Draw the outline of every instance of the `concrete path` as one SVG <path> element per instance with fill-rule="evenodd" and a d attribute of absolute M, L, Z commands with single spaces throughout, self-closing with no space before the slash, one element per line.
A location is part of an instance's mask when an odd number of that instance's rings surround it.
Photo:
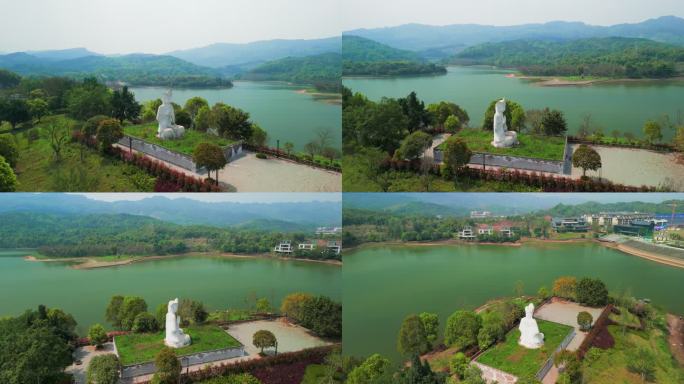
<path fill-rule="evenodd" d="M 104 344 L 102 348 L 96 350 L 94 346 L 86 346 L 77 348 L 73 354 L 74 360 L 82 362 L 79 364 L 73 364 L 66 368 L 65 372 L 73 374 L 76 384 L 86 384 L 86 374 L 87 368 L 90 362 L 95 356 L 107 354 L 115 354 L 113 343 L 109 342 L 109 343 Z"/>
<path fill-rule="evenodd" d="M 245 351 L 250 355 L 256 355 L 261 351 L 253 345 L 252 340 L 253 334 L 260 330 L 267 330 L 273 333 L 278 341 L 278 352 L 292 352 L 314 347 L 329 345 L 330 343 L 323 340 L 312 334 L 307 330 L 299 326 L 280 319 L 274 320 L 263 320 L 236 324 L 229 327 L 226 331 L 245 346 Z"/>

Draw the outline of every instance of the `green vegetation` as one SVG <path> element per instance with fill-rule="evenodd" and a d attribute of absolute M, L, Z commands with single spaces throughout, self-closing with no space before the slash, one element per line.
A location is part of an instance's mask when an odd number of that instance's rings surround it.
<path fill-rule="evenodd" d="M 147 123 L 149 124 L 131 125 L 124 127 L 124 133 L 164 147 L 168 149 L 192 156 L 194 150 L 200 143 L 211 143 L 224 147 L 236 142 L 232 140 L 196 130 L 186 130 L 185 134 L 181 139 L 173 140 L 161 140 L 156 136 L 158 127 L 156 123 Z"/>
<path fill-rule="evenodd" d="M 523 74 L 550 76 L 593 76 L 617 78 L 664 78 L 676 76 L 679 64 L 684 61 L 684 48 L 645 39 L 614 37 L 608 38 L 595 38 L 564 41 L 517 40 L 498 43 L 487 43 L 467 48 L 454 56 L 453 62 L 461 64 L 482 64 L 518 68 Z"/>
<path fill-rule="evenodd" d="M 565 141 L 564 137 L 552 136 L 540 136 L 529 134 L 518 134 L 519 145 L 509 148 L 496 148 L 491 145 L 492 137 L 491 131 L 486 131 L 479 129 L 463 129 L 456 134 L 456 137 L 462 138 L 465 142 L 470 150 L 477 152 L 497 154 L 515 156 L 530 157 L 548 160 L 561 161 L 563 160 Z M 444 143 L 437 147 L 439 149 L 444 149 Z"/>
<path fill-rule="evenodd" d="M 340 53 L 334 53 L 330 52 L 317 55 L 301 57 L 288 57 L 264 63 L 251 70 L 244 74 L 240 75 L 241 79 L 260 81 L 258 80 L 270 80 L 285 81 L 300 84 L 306 84 L 313 85 L 317 90 L 327 92 L 339 92 L 341 88 L 340 77 L 342 73 L 342 57 Z"/>
<path fill-rule="evenodd" d="M 128 365 L 146 362 L 153 361 L 158 352 L 164 348 L 164 332 L 156 333 L 130 334 L 116 337 L 116 342 L 122 365 Z M 177 349 L 176 351 L 179 356 L 225 348 L 235 348 L 240 346 L 239 342 L 219 327 L 207 325 L 208 326 L 193 326 L 183 329 L 191 338 L 192 344 L 188 346 Z"/>
<path fill-rule="evenodd" d="M 488 350 L 478 358 L 479 362 L 518 376 L 525 377 L 536 374 L 546 360 L 550 355 L 570 332 L 572 328 L 568 326 L 538 319 L 537 322 L 539 326 L 540 332 L 544 333 L 545 342 L 543 347 L 539 349 L 528 349 L 519 345 L 520 332 L 518 329 L 514 329 L 506 335 L 505 341 Z"/>
<path fill-rule="evenodd" d="M 118 357 L 114 354 L 105 354 L 103 355 L 94 356 L 88 365 L 87 372 L 87 382 L 90 384 L 116 384 L 119 380 L 120 365 Z"/>
<path fill-rule="evenodd" d="M 306 367 L 305 373 L 303 378 L 301 384 L 318 384 L 322 382 L 322 380 L 326 378 L 328 374 L 328 368 L 326 365 L 318 364 L 311 364 Z"/>
<path fill-rule="evenodd" d="M 253 344 L 256 348 L 260 348 L 260 354 L 264 355 L 264 348 L 276 348 L 276 354 L 277 352 L 277 340 L 274 334 L 267 330 L 259 330 L 253 334 Z"/>
<path fill-rule="evenodd" d="M 425 62 L 414 52 L 397 49 L 362 37 L 347 35 L 343 35 L 342 42 L 343 60 L 342 75 L 347 76 L 394 76 L 446 74 L 446 68 L 440 65 Z"/>
<path fill-rule="evenodd" d="M 231 81 L 221 77 L 219 71 L 210 68 L 198 66 L 172 56 L 135 54 L 114 57 L 100 56 L 88 56 L 67 60 L 55 60 L 40 58 L 24 53 L 17 53 L 6 55 L 0 55 L 0 67 L 16 72 L 24 76 L 62 76 L 74 78 L 82 78 L 90 76 L 102 76 L 113 81 L 121 81 L 138 86 L 168 86 L 194 88 L 218 87 L 225 88 L 233 86 Z"/>

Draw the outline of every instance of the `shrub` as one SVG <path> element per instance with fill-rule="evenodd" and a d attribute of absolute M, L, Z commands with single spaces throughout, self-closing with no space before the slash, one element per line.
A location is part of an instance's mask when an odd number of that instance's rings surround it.
<path fill-rule="evenodd" d="M 459 348 L 465 348 L 477 344 L 477 338 L 482 322 L 481 318 L 473 311 L 459 310 L 454 313 L 448 318 L 444 336 L 446 345 L 455 346 Z"/>
<path fill-rule="evenodd" d="M 221 377 L 217 377 L 204 382 L 202 384 L 261 384 L 260 380 L 248 373 L 244 373 L 242 374 L 238 374 Z"/>
<path fill-rule="evenodd" d="M 13 136 L 8 134 L 2 134 L 0 137 L 0 156 L 4 157 L 5 161 L 13 168 L 16 167 L 17 162 L 19 157 L 19 151 L 16 143 Z"/>
<path fill-rule="evenodd" d="M 500 313 L 496 312 L 486 312 L 481 315 L 482 325 L 477 335 L 478 347 L 481 349 L 486 349 L 504 337 L 505 333 L 505 327 L 503 319 Z"/>
<path fill-rule="evenodd" d="M 153 315 L 148 312 L 142 312 L 135 316 L 132 327 L 132 331 L 138 333 L 142 333 L 155 332 L 159 330 L 159 326 L 157 320 Z"/>
<path fill-rule="evenodd" d="M 301 325 L 324 337 L 340 337 L 342 334 L 342 305 L 324 296 L 317 296 L 305 302 L 303 308 L 304 317 L 301 322 Z"/>
<path fill-rule="evenodd" d="M 592 324 L 593 318 L 590 313 L 585 311 L 582 311 L 578 313 L 577 318 L 577 322 L 580 327 L 581 331 L 586 331 L 590 329 Z"/>
<path fill-rule="evenodd" d="M 11 192 L 15 191 L 18 183 L 14 171 L 2 156 L 0 156 L 0 192 Z"/>
<path fill-rule="evenodd" d="M 108 119 L 101 121 L 97 129 L 96 139 L 100 146 L 100 150 L 104 152 L 109 151 L 112 145 L 119 141 L 123 136 L 123 130 L 118 120 L 114 119 Z"/>
<path fill-rule="evenodd" d="M 179 382 L 182 367 L 173 349 L 168 347 L 165 347 L 159 351 L 155 358 L 155 364 L 157 371 L 154 375 L 152 381 L 153 384 L 175 384 Z"/>
<path fill-rule="evenodd" d="M 87 136 L 93 136 L 97 134 L 97 131 L 100 125 L 103 121 L 111 119 L 110 117 L 103 115 L 97 115 L 90 118 L 83 124 L 82 129 L 83 134 Z"/>
<path fill-rule="evenodd" d="M 419 316 L 413 314 L 408 316 L 403 320 L 398 337 L 397 346 L 398 351 L 404 355 L 410 356 L 424 354 L 428 349 L 428 343 L 423 324 Z"/>
<path fill-rule="evenodd" d="M 262 355 L 265 348 L 275 347 L 277 352 L 277 340 L 274 334 L 267 330 L 260 330 L 253 334 L 253 345 L 261 350 Z"/>
<path fill-rule="evenodd" d="M 304 311 L 305 303 L 313 298 L 312 294 L 304 293 L 295 293 L 287 295 L 283 300 L 280 309 L 282 314 L 286 315 L 289 318 L 297 322 L 301 322 L 304 317 Z"/>
<path fill-rule="evenodd" d="M 600 279 L 582 278 L 577 285 L 576 291 L 577 301 L 582 304 L 594 307 L 605 306 L 608 302 L 608 291 L 604 283 Z"/>
<path fill-rule="evenodd" d="M 256 157 L 260 159 L 267 159 L 267 155 L 263 153 L 260 152 L 256 154 Z"/>
<path fill-rule="evenodd" d="M 118 384 L 120 364 L 118 357 L 114 354 L 105 354 L 93 357 L 88 366 L 87 371 L 87 384 Z"/>
<path fill-rule="evenodd" d="M 558 277 L 554 282 L 553 287 L 553 294 L 556 296 L 567 299 L 574 300 L 576 299 L 576 295 L 577 281 L 575 277 L 569 276 Z"/>
<path fill-rule="evenodd" d="M 108 337 L 106 332 L 103 326 L 99 324 L 95 324 L 91 326 L 88 332 L 88 337 L 90 340 L 91 345 L 96 346 L 94 347 L 99 348 L 108 341 Z"/>
<path fill-rule="evenodd" d="M 469 365 L 468 359 L 463 352 L 458 352 L 453 355 L 450 361 L 449 365 L 451 373 L 457 375 L 459 379 L 463 379 L 465 372 Z"/>

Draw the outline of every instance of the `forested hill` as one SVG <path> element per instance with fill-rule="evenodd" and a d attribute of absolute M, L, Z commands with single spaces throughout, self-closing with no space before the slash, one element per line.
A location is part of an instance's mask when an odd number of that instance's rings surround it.
<path fill-rule="evenodd" d="M 640 212 L 658 214 L 668 214 L 672 212 L 672 203 L 676 203 L 679 213 L 684 206 L 684 200 L 670 200 L 659 203 L 641 202 L 628 202 L 606 203 L 588 202 L 576 205 L 572 205 L 560 204 L 548 210 L 540 211 L 540 213 L 555 216 L 577 216 L 585 214 L 605 212 Z"/>
<path fill-rule="evenodd" d="M 269 252 L 278 241 L 285 239 L 301 239 L 311 236 L 311 232 L 283 232 L 246 227 L 222 228 L 195 225 L 183 226 L 147 217 L 124 214 L 106 215 L 52 214 L 29 212 L 0 212 L 0 248 L 38 248 L 41 254 L 52 257 L 67 257 L 121 255 L 137 255 L 142 256 L 184 253 L 191 251 L 216 251 L 246 253 L 251 252 Z"/>
<path fill-rule="evenodd" d="M 352 76 L 397 76 L 408 75 L 441 74 L 446 73 L 446 69 L 442 66 L 426 62 L 413 52 L 394 48 L 365 38 L 349 35 L 344 35 L 342 40 L 343 60 L 343 75 Z"/>
<path fill-rule="evenodd" d="M 540 75 L 579 76 L 583 75 L 619 78 L 664 78 L 678 75 L 681 66 L 684 61 L 684 48 L 646 39 L 611 37 L 609 38 L 596 38 L 565 41 L 519 40 L 495 43 L 487 43 L 467 48 L 454 56 L 451 62 L 457 64 L 481 64 L 518 69 L 525 74 Z"/>
<path fill-rule="evenodd" d="M 171 56 L 136 54 L 117 56 L 88 55 L 69 58 L 67 54 L 60 55 L 58 50 L 50 54 L 44 53 L 31 54 L 22 52 L 0 55 L 0 67 L 27 76 L 63 76 L 79 78 L 93 76 L 105 81 L 121 81 L 137 86 L 157 85 L 181 87 L 228 87 L 233 86 L 229 79 L 222 78 L 219 71 L 211 68 L 199 66 Z"/>
<path fill-rule="evenodd" d="M 300 84 L 309 84 L 314 86 L 320 90 L 335 91 L 339 92 L 341 83 L 340 78 L 342 71 L 342 56 L 340 53 L 330 52 L 317 55 L 301 57 L 288 57 L 268 62 L 258 66 L 240 76 L 241 79 L 252 80 L 270 80 L 285 81 Z"/>

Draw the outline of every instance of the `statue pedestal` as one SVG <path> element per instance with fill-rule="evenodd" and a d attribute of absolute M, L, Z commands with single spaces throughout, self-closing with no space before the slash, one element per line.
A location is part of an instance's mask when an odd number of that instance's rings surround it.
<path fill-rule="evenodd" d="M 517 133 L 518 132 L 512 131 L 506 131 L 505 136 L 498 141 L 496 139 L 491 142 L 491 145 L 497 148 L 502 148 L 511 147 L 518 144 Z"/>

